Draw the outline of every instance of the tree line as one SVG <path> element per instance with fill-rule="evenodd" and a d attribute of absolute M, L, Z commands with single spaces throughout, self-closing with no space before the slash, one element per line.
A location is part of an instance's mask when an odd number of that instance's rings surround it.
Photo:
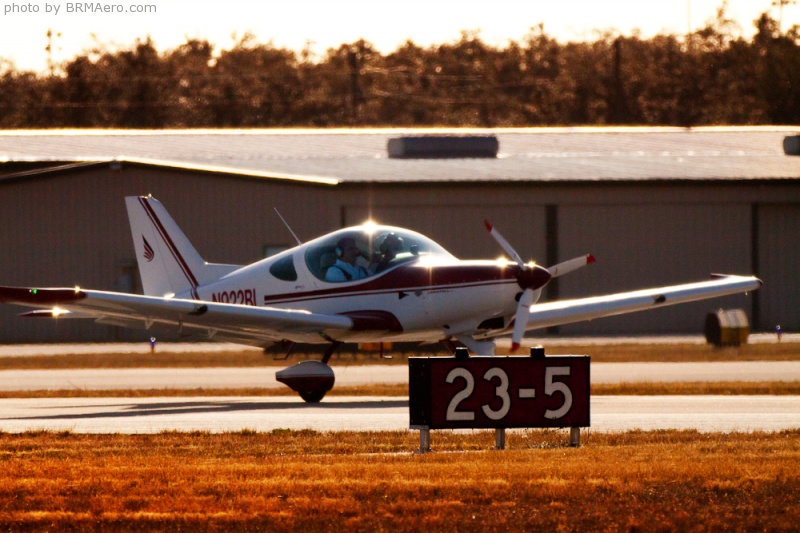
<path fill-rule="evenodd" d="M 389 54 L 381 54 L 368 42 L 362 40 L 330 49 L 319 59 L 308 50 L 298 52 L 259 42 L 251 35 L 243 37 L 230 49 L 217 52 L 209 41 L 192 39 L 170 51 L 158 52 L 149 37 L 119 51 L 96 50 L 77 57 L 44 74 L 18 70 L 10 63 L 0 63 L 0 128 L 98 127 L 103 128 L 172 128 L 386 126 L 476 126 L 637 125 L 800 124 L 800 26 L 785 31 L 765 12 L 755 23 L 757 31 L 749 40 L 734 35 L 734 26 L 721 7 L 716 18 L 692 35 L 658 35 L 649 39 L 606 33 L 589 42 L 559 43 L 538 26 L 522 39 L 500 48 L 487 45 L 476 32 L 463 32 L 459 41 L 423 48 L 409 41 Z"/>

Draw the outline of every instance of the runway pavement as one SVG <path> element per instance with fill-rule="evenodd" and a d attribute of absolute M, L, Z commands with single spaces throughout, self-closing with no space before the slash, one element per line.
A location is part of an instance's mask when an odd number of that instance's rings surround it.
<path fill-rule="evenodd" d="M 180 398 L 97 398 L 9 399 L 0 400 L 0 430 L 10 432 L 43 429 L 57 431 L 68 430 L 79 433 L 155 433 L 167 430 L 224 432 L 247 429 L 261 431 L 280 429 L 312 429 L 320 431 L 349 430 L 368 431 L 409 429 L 408 398 L 368 397 L 328 397 L 318 405 L 306 404 L 295 397 L 208 397 Z M 696 429 L 704 432 L 719 431 L 775 431 L 800 427 L 800 396 L 655 396 L 649 397 L 599 396 L 591 399 L 591 429 L 595 431 L 621 431 L 633 429 Z"/>

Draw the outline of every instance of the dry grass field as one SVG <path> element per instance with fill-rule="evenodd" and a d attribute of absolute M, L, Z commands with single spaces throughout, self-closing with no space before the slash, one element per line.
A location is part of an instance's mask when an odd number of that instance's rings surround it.
<path fill-rule="evenodd" d="M 505 451 L 495 451 L 492 432 L 432 432 L 433 454 L 416 455 L 419 433 L 411 431 L 354 433 L 277 430 L 265 434 L 247 430 L 234 433 L 166 433 L 151 435 L 89 435 L 66 432 L 3 433 L 0 429 L 0 531 L 419 531 L 798 531 L 800 514 L 800 429 L 775 433 L 702 433 L 691 431 L 604 433 L 583 432 L 581 448 L 567 447 L 568 435 L 564 430 L 508 431 Z M 0 370 L 26 368 L 253 366 L 284 366 L 288 362 L 245 351 L 232 354 L 78 355 L 0 358 Z M 547 353 L 590 353 L 593 362 L 626 361 L 703 361 L 800 360 L 800 344 L 783 343 L 720 350 L 701 345 L 627 345 L 572 347 Z M 720 383 L 623 384 L 593 385 L 591 394 L 800 394 L 799 382 L 754 383 L 724 382 Z M 171 391 L 161 389 L 153 391 L 5 391 L 0 398 L 42 396 L 285 395 L 284 389 L 207 389 Z M 407 396 L 406 385 L 378 385 L 367 387 L 336 387 L 330 394 Z M 353 364 L 406 364 L 407 354 L 397 353 L 387 362 L 372 354 L 351 355 L 346 352 L 338 357 Z"/>
<path fill-rule="evenodd" d="M 270 366 L 283 367 L 305 359 L 320 359 L 320 353 L 294 353 L 289 360 L 283 359 L 284 354 L 279 352 L 264 353 L 252 350 L 243 350 L 239 352 L 144 353 L 132 354 L 104 353 L 40 356 L 0 357 L 0 370 L 24 369 L 113 368 L 136 368 L 147 367 L 166 368 L 189 367 L 255 367 Z M 591 355 L 593 362 L 703 362 L 726 361 L 800 361 L 800 342 L 750 344 L 738 347 L 718 348 L 704 344 L 638 344 L 634 343 L 575 345 L 564 347 L 546 347 L 549 355 L 563 354 Z M 382 358 L 377 353 L 358 351 L 353 347 L 347 346 L 333 357 L 331 364 L 336 365 L 387 364 L 406 365 L 409 356 L 448 355 L 443 349 L 437 351 L 432 347 L 427 347 L 430 351 L 407 350 L 388 353 L 392 359 Z M 506 355 L 502 348 L 498 347 L 498 355 Z"/>
<path fill-rule="evenodd" d="M 244 432 L 222 434 L 86 435 L 67 433 L 0 434 L 0 529 L 14 531 L 96 530 L 277 531 L 728 531 L 796 531 L 800 522 L 800 430 L 769 434 L 706 434 L 672 431 L 589 434 L 580 448 L 566 448 L 567 435 L 559 431 L 531 431 L 508 434 L 507 451 L 492 450 L 492 433 L 435 432 L 433 440 L 434 453 L 418 455 L 411 452 L 418 444 L 416 432 L 358 433 L 323 433 L 279 430 L 268 433 Z"/>
<path fill-rule="evenodd" d="M 595 396 L 604 395 L 782 395 L 800 395 L 800 381 L 760 382 L 724 382 L 619 383 L 615 384 L 595 384 L 591 386 L 591 394 Z M 0 391 L 0 398 L 88 398 L 107 397 L 130 398 L 161 397 L 215 397 L 226 396 L 245 397 L 254 396 L 269 397 L 293 395 L 287 388 L 207 388 L 185 389 L 111 389 L 101 390 L 81 389 Z M 375 384 L 359 386 L 338 386 L 328 392 L 326 396 L 377 396 L 400 397 L 408 396 L 408 384 Z"/>

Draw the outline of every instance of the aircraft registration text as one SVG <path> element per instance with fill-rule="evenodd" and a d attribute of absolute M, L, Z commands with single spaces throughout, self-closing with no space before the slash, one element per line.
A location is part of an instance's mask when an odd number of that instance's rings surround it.
<path fill-rule="evenodd" d="M 214 293 L 212 295 L 212 301 L 214 302 L 235 304 L 256 306 L 256 293 L 255 289 L 239 289 L 237 290 L 225 291 Z"/>

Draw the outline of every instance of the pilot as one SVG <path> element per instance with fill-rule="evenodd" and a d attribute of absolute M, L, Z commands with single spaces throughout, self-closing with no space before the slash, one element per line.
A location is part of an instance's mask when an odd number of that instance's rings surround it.
<path fill-rule="evenodd" d="M 374 268 L 375 274 L 388 268 L 392 260 L 403 250 L 404 244 L 404 240 L 393 232 L 386 234 L 379 248 L 381 255 Z"/>
<path fill-rule="evenodd" d="M 341 282 L 360 279 L 367 277 L 368 273 L 363 267 L 357 264 L 357 260 L 360 254 L 360 252 L 353 238 L 346 237 L 339 240 L 336 247 L 336 252 L 337 260 L 327 271 L 325 277 L 325 281 L 336 282 Z"/>

